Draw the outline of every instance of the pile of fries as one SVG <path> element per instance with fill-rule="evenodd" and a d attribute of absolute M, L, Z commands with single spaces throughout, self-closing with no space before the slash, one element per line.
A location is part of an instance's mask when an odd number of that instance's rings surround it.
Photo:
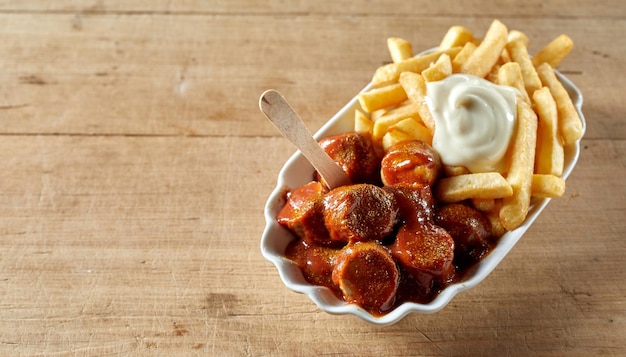
<path fill-rule="evenodd" d="M 551 198 L 563 195 L 566 183 L 561 177 L 564 166 L 564 147 L 571 145 L 583 136 L 582 122 L 566 90 L 556 76 L 554 70 L 573 48 L 573 41 L 566 35 L 560 35 L 532 57 L 528 53 L 529 38 L 522 32 L 508 29 L 502 22 L 494 20 L 481 40 L 465 27 L 455 26 L 450 28 L 435 51 L 415 57 L 410 42 L 400 38 L 388 38 L 388 46 L 392 62 L 377 69 L 372 80 L 372 88 L 358 96 L 361 109 L 357 109 L 355 115 L 355 131 L 370 132 L 374 140 L 386 150 L 398 142 L 417 139 L 432 144 L 435 124 L 426 101 L 426 83 L 441 80 L 455 73 L 469 74 L 486 79 L 494 83 L 513 87 L 518 90 L 516 105 L 516 126 L 506 157 L 507 163 L 505 172 L 472 173 L 464 167 L 445 165 L 445 177 L 439 180 L 435 188 L 436 198 L 443 203 L 469 201 L 490 219 L 496 235 L 501 235 L 520 226 L 526 218 L 532 197 Z"/>

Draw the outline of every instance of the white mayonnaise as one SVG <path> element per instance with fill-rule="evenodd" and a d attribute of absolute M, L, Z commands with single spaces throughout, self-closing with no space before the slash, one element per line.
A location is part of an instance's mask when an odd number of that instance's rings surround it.
<path fill-rule="evenodd" d="M 435 127 L 433 141 L 433 148 L 439 153 L 444 164 L 454 166 L 465 166 L 472 172 L 503 171 L 505 165 L 503 158 L 506 152 L 514 130 L 516 117 L 516 100 L 517 90 L 511 87 L 497 85 L 484 79 L 474 76 L 462 74 L 454 74 L 440 81 L 427 83 L 427 96 L 426 101 L 435 121 Z"/>

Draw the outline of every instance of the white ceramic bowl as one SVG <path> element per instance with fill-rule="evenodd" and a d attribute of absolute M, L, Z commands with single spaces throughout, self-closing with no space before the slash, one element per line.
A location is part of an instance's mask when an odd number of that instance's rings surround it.
<path fill-rule="evenodd" d="M 493 250 L 467 273 L 462 281 L 449 285 L 432 301 L 426 304 L 407 302 L 400 305 L 383 316 L 375 316 L 355 304 L 349 304 L 339 299 L 327 288 L 312 285 L 305 280 L 299 268 L 292 262 L 284 257 L 285 248 L 295 237 L 287 230 L 277 223 L 275 217 L 284 204 L 284 195 L 287 189 L 293 189 L 310 181 L 314 170 L 310 164 L 300 152 L 296 152 L 286 163 L 279 174 L 276 187 L 271 194 L 265 206 L 266 226 L 261 241 L 261 250 L 264 257 L 276 266 L 283 282 L 290 289 L 296 292 L 305 294 L 324 311 L 333 314 L 352 314 L 369 322 L 380 325 L 393 324 L 411 312 L 434 313 L 446 306 L 456 294 L 476 286 L 491 273 L 519 240 L 547 205 L 551 199 L 538 199 L 533 201 L 525 222 L 518 228 L 503 235 Z M 356 96 L 313 136 L 318 139 L 354 130 L 354 110 L 359 106 Z M 585 121 L 582 111 L 583 98 L 577 87 L 561 73 L 557 72 L 558 77 L 567 90 L 575 105 L 583 122 L 583 131 L 585 128 Z M 568 178 L 577 161 L 580 151 L 580 142 L 565 148 L 565 164 L 563 178 Z M 369 85 L 362 90 L 367 91 L 371 85 Z"/>

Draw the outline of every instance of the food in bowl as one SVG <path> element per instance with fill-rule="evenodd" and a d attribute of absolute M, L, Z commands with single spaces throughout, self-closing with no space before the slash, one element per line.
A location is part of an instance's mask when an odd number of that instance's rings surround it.
<path fill-rule="evenodd" d="M 526 38 L 522 33 L 509 31 L 496 19 L 481 42 L 470 36 L 465 28 L 452 27 L 437 50 L 416 56 L 389 48 L 395 61 L 378 69 L 371 84 L 319 133 L 320 145 L 350 176 L 353 185 L 330 189 L 307 165 L 294 156 L 281 174 L 281 179 L 267 206 L 268 225 L 262 243 L 263 254 L 278 266 L 284 281 L 294 290 L 305 292 L 327 312 L 351 312 L 371 322 L 392 323 L 410 311 L 437 311 L 457 292 L 475 284 L 486 276 L 518 240 L 550 198 L 564 194 L 564 180 L 575 164 L 584 124 L 578 100 L 575 107 L 569 94 L 579 94 L 572 85 L 546 64 L 557 65 L 568 48 L 567 42 L 550 43 L 541 53 L 544 62 L 535 64 L 525 51 Z M 466 154 L 489 135 L 505 135 L 505 148 L 485 163 L 484 150 L 463 162 L 451 160 L 439 153 L 485 127 L 475 123 L 476 112 L 482 118 L 490 114 L 497 120 L 513 118 L 513 129 L 506 129 L 469 141 L 470 148 L 461 148 L 460 154 Z M 446 90 L 458 89 L 458 80 L 478 83 L 462 93 L 446 112 L 438 117 L 433 87 L 451 78 L 457 81 Z M 457 137 L 440 140 L 436 133 L 449 117 L 461 117 L 450 131 Z M 510 99 L 495 98 L 496 102 L 503 101 L 504 111 L 514 115 L 492 114 L 493 100 L 482 100 L 480 93 L 491 97 L 501 91 Z M 297 181 L 285 176 L 296 173 L 295 166 L 311 173 L 297 173 Z M 539 88 L 525 85 L 539 77 Z M 523 69 L 536 71 L 526 81 Z M 442 102 L 452 95 L 442 95 Z M 356 114 L 349 119 L 348 110 Z"/>

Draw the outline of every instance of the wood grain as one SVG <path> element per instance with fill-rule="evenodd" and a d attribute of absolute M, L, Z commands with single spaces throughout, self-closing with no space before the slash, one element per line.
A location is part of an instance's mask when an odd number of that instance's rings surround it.
<path fill-rule="evenodd" d="M 626 131 L 623 119 L 626 38 L 614 35 L 626 32 L 626 9 L 621 1 L 504 1 L 469 1 L 452 5 L 441 2 L 339 2 L 169 1 L 0 1 L 0 146 L 2 169 L 0 184 L 0 356 L 202 355 L 227 356 L 390 355 L 449 356 L 626 356 L 626 270 L 622 267 L 626 250 L 626 185 Z M 459 294 L 444 310 L 432 315 L 412 314 L 393 326 L 378 327 L 349 316 L 323 314 L 308 298 L 285 289 L 274 267 L 260 256 L 259 241 L 264 225 L 263 206 L 275 184 L 278 170 L 295 149 L 270 126 L 257 108 L 258 96 L 269 87 L 281 90 L 314 131 L 366 85 L 377 66 L 389 61 L 384 42 L 390 35 L 406 37 L 418 50 L 435 46 L 449 25 L 462 24 L 481 34 L 495 16 L 511 27 L 524 30 L 532 40 L 531 52 L 563 32 L 573 37 L 576 46 L 561 68 L 582 90 L 588 127 L 578 165 L 568 179 L 565 197 L 554 200 L 500 266 L 478 288 Z"/>
<path fill-rule="evenodd" d="M 168 135 L 277 135 L 269 125 L 256 125 L 258 110 L 255 105 L 260 94 L 267 88 L 274 88 L 282 92 L 311 128 L 318 128 L 369 82 L 376 68 L 381 64 L 389 61 L 385 46 L 386 37 L 396 34 L 411 40 L 416 51 L 436 46 L 449 26 L 462 23 L 480 34 L 486 30 L 490 20 L 422 17 L 396 19 L 385 16 L 296 16 L 271 17 L 260 15 L 143 15 L 7 14 L 0 13 L 0 29 L 6 38 L 0 52 L 2 67 L 11 69 L 0 74 L 3 85 L 0 89 L 0 111 L 3 115 L 2 133 L 50 133 Z M 619 71 L 626 53 L 626 39 L 618 46 L 604 34 L 620 32 L 624 22 L 579 18 L 554 20 L 502 18 L 509 27 L 525 29 L 532 41 L 531 53 L 565 30 L 576 42 L 574 50 L 560 68 L 581 88 L 614 88 L 601 96 L 595 91 L 585 91 L 586 113 L 603 124 L 589 129 L 588 136 L 626 136 L 623 125 L 613 128 L 610 123 L 621 117 L 621 110 L 606 104 L 611 100 L 617 100 L 625 89 L 623 81 L 615 81 L 612 73 Z M 247 25 L 242 34 L 238 29 L 242 21 Z M 330 46 L 336 51 L 319 51 Z"/>

